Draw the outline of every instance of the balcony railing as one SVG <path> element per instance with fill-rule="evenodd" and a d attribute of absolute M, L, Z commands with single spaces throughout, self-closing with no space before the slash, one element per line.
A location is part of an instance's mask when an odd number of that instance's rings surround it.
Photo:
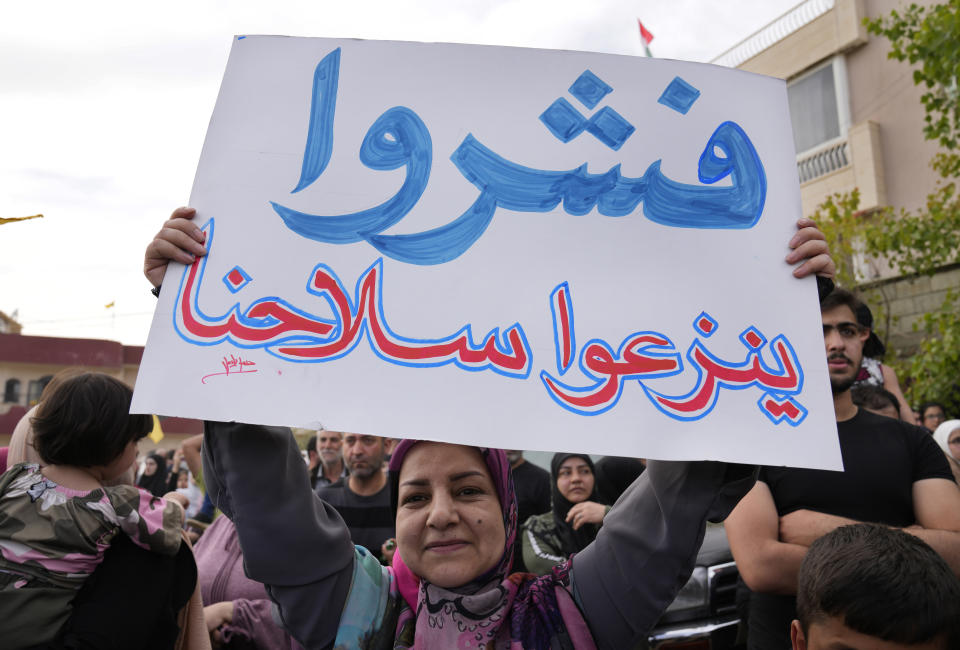
<path fill-rule="evenodd" d="M 717 57 L 710 62 L 733 68 L 738 66 L 835 7 L 835 0 L 806 0 Z"/>
<path fill-rule="evenodd" d="M 802 184 L 848 166 L 850 162 L 848 141 L 846 137 L 840 137 L 827 142 L 812 150 L 805 152 L 797 157 L 797 166 L 800 183 Z"/>

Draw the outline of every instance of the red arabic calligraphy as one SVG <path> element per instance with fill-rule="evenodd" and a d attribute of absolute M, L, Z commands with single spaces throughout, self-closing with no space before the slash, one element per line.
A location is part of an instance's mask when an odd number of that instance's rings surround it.
<path fill-rule="evenodd" d="M 542 369 L 538 375 L 550 398 L 567 411 L 580 415 L 600 415 L 617 405 L 627 385 L 636 382 L 656 409 L 676 421 L 698 420 L 712 413 L 723 390 L 758 389 L 762 394 L 756 405 L 773 424 L 800 425 L 808 411 L 797 399 L 803 389 L 803 370 L 789 340 L 782 333 L 769 340 L 752 324 L 739 334 L 746 355 L 722 359 L 708 350 L 706 341 L 715 335 L 720 324 L 704 311 L 692 324 L 698 336 L 684 355 L 665 334 L 655 331 L 632 332 L 623 337 L 617 347 L 598 337 L 577 346 L 571 287 L 564 281 L 551 292 L 557 374 Z M 347 356 L 364 340 L 381 360 L 407 367 L 431 367 L 452 364 L 469 371 L 489 370 L 512 378 L 527 379 L 532 371 L 533 355 L 522 326 L 518 322 L 503 330 L 495 328 L 475 341 L 470 324 L 443 338 L 433 339 L 404 337 L 390 329 L 384 314 L 382 294 L 385 272 L 379 259 L 358 276 L 353 292 L 349 292 L 331 267 L 318 263 L 311 272 L 305 288 L 315 305 L 318 297 L 328 307 L 323 316 L 313 314 L 279 297 L 261 297 L 242 309 L 239 302 L 215 317 L 200 310 L 199 299 L 208 257 L 202 257 L 184 271 L 175 304 L 174 319 L 176 334 L 192 345 L 211 346 L 228 343 L 244 349 L 256 348 L 290 362 L 327 362 Z M 201 380 L 205 385 L 210 377 L 259 372 L 254 363 L 232 354 L 222 358 L 223 371 L 205 375 Z M 683 373 L 693 379 L 693 388 L 678 394 L 653 390 L 658 380 Z M 238 265 L 222 279 L 234 294 L 254 280 Z M 213 218 L 205 226 L 208 249 L 213 245 Z M 577 365 L 582 376 L 578 381 L 570 371 Z"/>
<path fill-rule="evenodd" d="M 208 257 L 202 257 L 188 268 L 183 278 L 177 300 L 174 322 L 178 335 L 192 344 L 209 345 L 227 341 L 243 347 L 259 347 L 274 355 L 289 361 L 308 362 L 330 361 L 348 354 L 366 336 L 374 352 L 384 360 L 400 365 L 419 367 L 437 366 L 452 363 L 466 370 L 478 371 L 488 369 L 507 376 L 524 378 L 530 374 L 532 356 L 522 328 L 518 322 L 502 331 L 496 327 L 475 343 L 470 324 L 463 326 L 456 333 L 441 339 L 420 339 L 401 336 L 390 329 L 383 314 L 381 289 L 383 273 L 382 259 L 375 262 L 358 278 L 355 301 L 351 299 L 335 272 L 325 264 L 318 264 L 312 271 L 306 292 L 324 299 L 333 313 L 332 319 L 310 314 L 277 297 L 267 297 L 254 301 L 244 312 L 236 304 L 222 316 L 209 317 L 199 309 L 198 298 Z M 213 223 L 212 219 L 203 228 L 208 231 L 207 246 L 212 247 Z"/>

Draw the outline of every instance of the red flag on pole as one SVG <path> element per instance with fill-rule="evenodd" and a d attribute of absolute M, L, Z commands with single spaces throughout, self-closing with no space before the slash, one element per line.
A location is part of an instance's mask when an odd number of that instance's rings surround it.
<path fill-rule="evenodd" d="M 642 23 L 642 21 L 638 18 L 637 20 L 639 28 L 641 38 L 646 56 L 652 57 L 649 47 L 650 42 L 652 41 L 654 37 L 652 33 L 647 30 Z"/>
<path fill-rule="evenodd" d="M 645 45 L 649 45 L 654 38 L 653 34 L 648 31 L 644 26 L 640 20 L 640 19 L 637 20 L 640 32 L 641 38 Z"/>

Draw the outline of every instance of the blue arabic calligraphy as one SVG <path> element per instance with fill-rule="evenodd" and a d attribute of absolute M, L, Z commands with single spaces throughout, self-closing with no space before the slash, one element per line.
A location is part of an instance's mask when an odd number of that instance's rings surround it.
<path fill-rule="evenodd" d="M 321 60 L 315 69 L 310 120 L 300 179 L 292 193 L 296 193 L 312 184 L 324 172 L 332 153 L 334 116 L 339 74 L 340 49 L 338 48 Z"/>
<path fill-rule="evenodd" d="M 531 168 L 502 158 L 469 133 L 450 157 L 461 174 L 481 191 L 475 202 L 456 219 L 440 227 L 413 234 L 380 234 L 400 221 L 417 204 L 429 180 L 432 161 L 432 141 L 428 130 L 414 110 L 399 106 L 386 110 L 369 129 L 360 148 L 360 161 L 371 170 L 391 170 L 406 166 L 406 177 L 400 190 L 390 199 L 373 208 L 347 215 L 312 215 L 270 202 L 287 227 L 301 236 L 326 243 L 343 244 L 366 241 L 384 255 L 410 264 L 429 265 L 445 263 L 462 255 L 482 236 L 498 208 L 522 212 L 548 212 L 560 205 L 569 215 L 582 216 L 595 209 L 603 216 L 620 217 L 632 214 L 642 202 L 645 218 L 668 227 L 723 229 L 753 228 L 762 214 L 766 195 L 766 178 L 762 162 L 745 131 L 733 121 L 722 122 L 713 132 L 698 161 L 698 179 L 703 185 L 679 183 L 662 174 L 660 160 L 653 162 L 639 179 L 622 176 L 619 164 L 599 175 L 588 172 L 586 163 L 566 172 Z M 320 61 L 315 72 L 310 124 L 300 180 L 293 193 L 312 184 L 323 172 L 331 155 L 340 53 L 339 48 Z M 717 182 L 729 178 L 729 185 L 716 187 Z"/>
<path fill-rule="evenodd" d="M 390 199 L 375 207 L 351 214 L 332 216 L 319 216 L 296 211 L 272 202 L 271 204 L 290 229 L 304 237 L 329 243 L 342 244 L 358 242 L 399 222 L 417 202 L 426 187 L 432 163 L 432 145 L 429 133 L 420 118 L 412 111 L 404 107 L 394 107 L 383 113 L 369 129 L 361 145 L 360 160 L 366 167 L 377 170 L 392 170 L 406 165 L 407 175 L 399 191 Z"/>

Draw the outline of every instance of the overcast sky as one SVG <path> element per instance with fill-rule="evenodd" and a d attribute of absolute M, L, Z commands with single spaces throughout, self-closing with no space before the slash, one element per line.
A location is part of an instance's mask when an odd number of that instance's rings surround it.
<path fill-rule="evenodd" d="M 798 0 L 634 0 L 355 0 L 351 3 L 324 1 L 171 0 L 161 3 L 57 1 L 4 3 L 0 9 L 0 218 L 43 213 L 45 218 L 0 226 L 0 312 L 17 313 L 26 334 L 114 339 L 130 344 L 145 343 L 155 301 L 141 272 L 143 250 L 173 207 L 187 203 L 193 175 L 234 34 L 265 34 L 474 43 L 641 54 L 636 17 L 656 36 L 651 48 L 657 57 L 707 62 L 798 4 Z"/>

